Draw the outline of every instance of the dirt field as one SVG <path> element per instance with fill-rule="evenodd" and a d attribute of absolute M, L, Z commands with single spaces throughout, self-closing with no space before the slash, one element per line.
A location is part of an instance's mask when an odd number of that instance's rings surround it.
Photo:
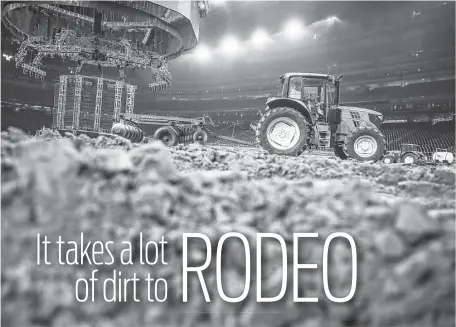
<path fill-rule="evenodd" d="M 167 149 L 157 143 L 138 146 L 102 138 L 95 140 L 80 138 L 57 139 L 50 133 L 37 139 L 29 139 L 17 131 L 2 134 L 2 325 L 11 327 L 38 326 L 173 326 L 305 327 L 374 326 L 455 326 L 455 166 L 412 167 L 348 161 L 312 154 L 291 158 L 269 155 L 258 149 L 190 145 Z M 319 303 L 294 303 L 292 296 L 292 264 L 290 252 L 287 293 L 279 303 L 256 303 L 254 277 L 248 299 L 238 304 L 226 304 L 216 295 L 214 259 L 204 276 L 213 302 L 205 303 L 199 285 L 193 285 L 189 303 L 182 303 L 182 232 L 205 232 L 215 245 L 219 237 L 229 231 L 237 231 L 245 235 L 251 244 L 255 244 L 256 232 L 273 232 L 283 236 L 291 250 L 292 233 L 317 232 L 320 236 L 299 252 L 300 263 L 318 263 L 317 272 L 299 275 L 299 289 L 305 296 L 318 296 Z M 154 275 L 170 280 L 167 303 L 106 303 L 102 301 L 77 303 L 74 294 L 74 282 L 82 276 L 89 277 L 93 267 L 79 266 L 36 265 L 36 233 L 46 234 L 52 239 L 78 240 L 82 231 L 88 240 L 105 241 L 127 239 L 136 242 L 141 231 L 148 240 L 158 241 L 163 234 L 169 242 L 169 266 L 154 266 Z M 321 269 L 323 242 L 332 232 L 347 232 L 355 239 L 358 253 L 358 276 L 355 296 L 350 302 L 341 304 L 330 302 L 324 294 Z M 329 272 L 330 287 L 334 296 L 346 296 L 351 284 L 351 259 L 347 242 L 333 242 Z M 245 268 L 243 250 L 234 242 L 224 247 L 224 283 L 227 293 L 237 296 L 243 290 L 238 287 Z M 278 294 L 281 281 L 276 269 L 281 262 L 278 243 L 270 243 L 263 253 L 263 285 L 266 293 Z M 124 276 L 136 272 L 145 274 L 145 270 L 136 259 L 131 266 L 116 265 L 99 268 L 101 276 L 112 276 L 112 269 L 121 269 Z M 189 261 L 197 266 L 206 251 L 194 246 L 190 250 Z M 115 246 L 113 253 L 118 256 L 121 249 Z"/>

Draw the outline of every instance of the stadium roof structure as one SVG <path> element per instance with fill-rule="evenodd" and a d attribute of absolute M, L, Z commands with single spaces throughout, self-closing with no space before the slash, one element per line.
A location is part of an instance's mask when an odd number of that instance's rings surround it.
<path fill-rule="evenodd" d="M 360 75 L 367 76 L 366 69 L 376 70 L 380 68 L 385 69 L 395 64 L 395 60 L 408 60 L 418 62 L 425 56 L 430 60 L 447 57 L 454 57 L 455 21 L 455 2 L 419 1 L 355 1 L 333 1 L 329 2 L 313 1 L 227 1 L 222 5 L 211 4 L 209 15 L 202 20 L 199 29 L 198 46 L 167 64 L 173 75 L 173 84 L 169 90 L 207 90 L 217 86 L 231 85 L 241 87 L 265 81 L 277 81 L 277 77 L 285 72 L 298 71 L 309 71 L 317 73 L 343 74 L 348 78 L 348 72 L 354 73 L 361 64 L 368 68 L 360 68 Z M 284 27 L 290 19 L 299 20 L 305 30 L 305 40 L 285 40 L 283 33 Z M 135 70 L 132 66 L 124 68 L 130 83 L 138 84 L 139 88 L 152 82 L 153 78 L 139 67 Z M 273 41 L 263 48 L 253 49 L 250 37 L 258 30 L 262 30 Z M 232 56 L 225 56 L 226 48 L 223 44 L 227 36 L 232 36 L 238 43 L 227 43 L 240 51 Z M 49 66 L 63 74 L 68 74 L 68 65 L 49 58 Z M 195 57 L 202 46 L 206 47 L 205 55 L 208 59 L 196 63 Z M 104 76 L 116 77 L 116 67 L 103 69 Z M 96 68 L 84 66 L 83 74 L 98 73 Z M 337 17 L 337 22 L 332 25 L 323 23 L 332 17 Z"/>
<path fill-rule="evenodd" d="M 10 32 L 12 41 L 20 45 L 15 57 L 16 67 L 21 67 L 24 73 L 43 79 L 46 75 L 42 62 L 45 57 L 59 57 L 66 61 L 73 61 L 76 69 L 76 73 L 80 73 L 83 65 L 91 65 L 99 68 L 106 67 L 116 67 L 121 78 L 125 77 L 124 68 L 129 67 L 152 71 L 153 82 L 151 87 L 167 87 L 171 81 L 171 76 L 167 68 L 168 61 L 177 58 L 183 53 L 195 47 L 198 41 L 200 20 L 207 15 L 209 8 L 208 1 L 76 1 L 22 2 L 3 1 L 1 17 L 3 27 Z M 29 57 L 33 57 L 29 63 L 25 61 Z"/>

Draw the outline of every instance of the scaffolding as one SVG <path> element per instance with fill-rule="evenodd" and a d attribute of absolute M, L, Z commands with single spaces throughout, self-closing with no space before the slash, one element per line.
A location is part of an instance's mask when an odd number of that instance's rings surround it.
<path fill-rule="evenodd" d="M 123 83 L 119 81 L 117 81 L 115 87 L 115 94 L 114 113 L 114 119 L 117 120 L 121 111 L 121 109 L 122 101 L 121 103 L 122 97 Z"/>
<path fill-rule="evenodd" d="M 82 93 L 82 76 L 78 75 L 75 79 L 76 79 L 75 83 L 74 98 L 73 119 L 73 124 L 72 126 L 75 131 L 79 130 L 80 122 L 81 97 Z"/>
<path fill-rule="evenodd" d="M 96 100 L 95 108 L 94 127 L 94 131 L 99 133 L 100 129 L 101 113 L 102 105 L 103 85 L 103 81 L 102 77 L 97 79 Z"/>
<path fill-rule="evenodd" d="M 60 76 L 59 91 L 58 99 L 57 118 L 57 128 L 64 128 L 64 117 L 65 113 L 66 97 L 67 80 L 67 76 Z"/>
<path fill-rule="evenodd" d="M 134 106 L 134 102 L 136 87 L 135 85 L 127 85 L 126 105 L 126 113 L 128 114 L 132 114 L 133 112 Z"/>
<path fill-rule="evenodd" d="M 114 120 L 118 120 L 120 116 L 126 113 L 133 113 L 134 109 L 134 101 L 136 86 L 117 80 L 90 76 L 76 75 L 61 75 L 58 83 L 55 88 L 55 99 L 53 127 L 62 130 L 80 131 L 97 132 L 97 133 L 110 131 Z"/>

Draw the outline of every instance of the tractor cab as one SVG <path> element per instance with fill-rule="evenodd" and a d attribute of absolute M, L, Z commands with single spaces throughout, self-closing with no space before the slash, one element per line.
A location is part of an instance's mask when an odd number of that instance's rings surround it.
<path fill-rule="evenodd" d="M 408 152 L 422 152 L 421 150 L 421 146 L 416 144 L 402 144 L 401 147 L 401 152 L 402 154 Z"/>
<path fill-rule="evenodd" d="M 320 74 L 296 73 L 289 73 L 279 77 L 283 85 L 281 97 L 301 101 L 307 106 L 314 121 L 318 121 L 327 122 L 327 115 L 330 108 L 339 105 L 339 80 L 342 76 L 336 77 L 332 75 Z"/>

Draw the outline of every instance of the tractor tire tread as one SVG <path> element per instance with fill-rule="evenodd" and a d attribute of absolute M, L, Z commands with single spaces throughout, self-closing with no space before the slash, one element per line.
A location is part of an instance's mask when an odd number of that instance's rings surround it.
<path fill-rule="evenodd" d="M 366 131 L 370 131 L 376 133 L 381 139 L 383 143 L 384 149 L 382 154 L 377 158 L 376 158 L 372 160 L 377 161 L 381 160 L 386 153 L 387 152 L 386 139 L 385 137 L 378 128 L 366 125 L 357 127 L 352 131 L 350 133 L 346 138 L 344 142 L 343 148 L 345 153 L 349 156 L 347 157 L 352 157 L 350 154 L 349 145 L 352 141 L 353 137 L 357 135 L 359 132 Z"/>
<path fill-rule="evenodd" d="M 274 108 L 267 108 L 264 113 L 261 117 L 257 124 L 255 133 L 256 137 L 255 142 L 263 148 L 265 147 L 261 146 L 262 136 L 261 132 L 262 126 L 268 117 L 279 112 L 287 113 L 291 113 L 301 118 L 306 124 L 308 127 L 308 121 L 301 113 L 296 110 L 292 108 L 286 107 L 278 107 Z M 296 156 L 300 156 L 304 152 L 308 145 L 309 141 L 309 136 L 310 130 L 307 128 L 307 132 L 305 144 L 299 149 L 297 150 L 291 155 Z"/>

